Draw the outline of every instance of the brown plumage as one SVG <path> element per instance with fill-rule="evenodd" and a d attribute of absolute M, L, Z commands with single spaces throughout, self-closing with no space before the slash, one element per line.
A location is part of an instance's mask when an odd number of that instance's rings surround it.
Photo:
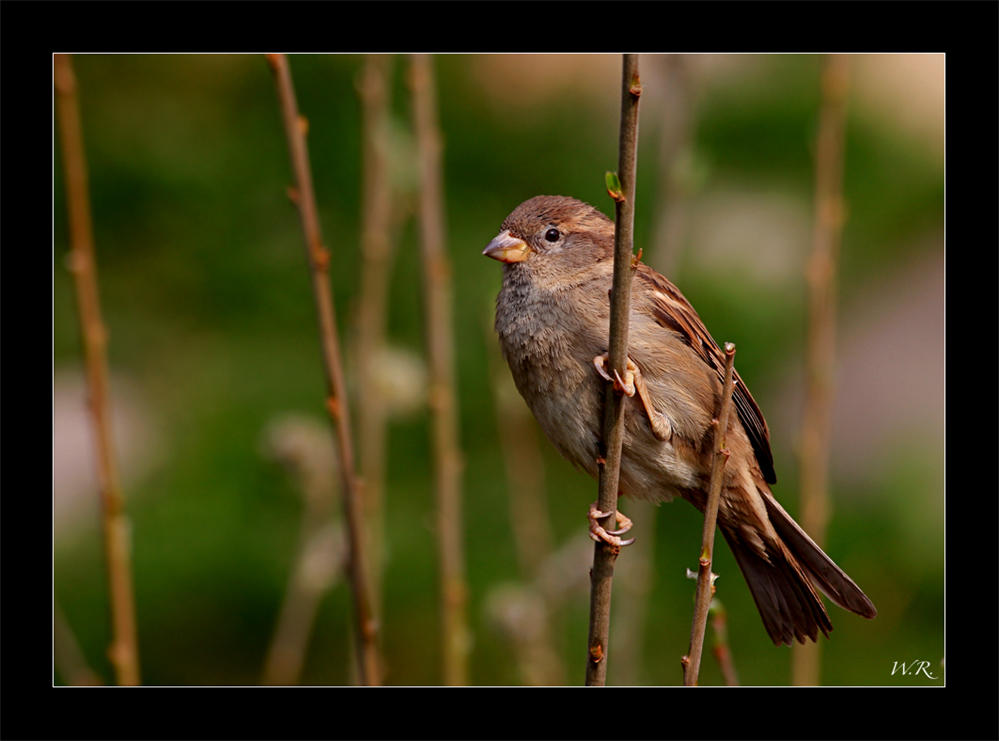
<path fill-rule="evenodd" d="M 605 381 L 594 366 L 594 358 L 608 351 L 609 291 L 612 282 L 614 223 L 588 204 L 566 197 L 540 196 L 524 202 L 509 215 L 484 253 L 505 263 L 502 287 L 497 299 L 496 330 L 516 384 L 550 441 L 565 458 L 597 479 Z M 711 464 L 711 421 L 720 400 L 724 357 L 691 305 L 674 285 L 644 264 L 638 265 L 633 286 L 628 352 L 646 388 L 627 400 L 620 486 L 622 495 L 663 502 L 678 494 L 703 512 Z M 769 485 L 776 482 L 766 421 L 745 385 L 736 372 L 735 414 L 730 419 L 727 440 L 730 453 L 717 524 L 736 557 L 771 639 L 779 645 L 827 634 L 833 628 L 816 588 L 841 607 L 871 619 L 876 608 L 851 579 L 808 537 L 772 496 Z"/>

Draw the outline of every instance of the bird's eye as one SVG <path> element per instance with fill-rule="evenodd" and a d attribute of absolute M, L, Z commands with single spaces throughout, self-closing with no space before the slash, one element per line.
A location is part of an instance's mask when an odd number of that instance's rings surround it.
<path fill-rule="evenodd" d="M 545 232 L 545 237 L 546 241 L 551 242 L 557 242 L 561 235 L 557 228 L 550 228 Z"/>

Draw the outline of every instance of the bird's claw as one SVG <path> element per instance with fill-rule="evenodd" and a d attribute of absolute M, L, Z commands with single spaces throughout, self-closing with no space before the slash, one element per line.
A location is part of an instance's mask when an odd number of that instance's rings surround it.
<path fill-rule="evenodd" d="M 628 546 L 635 542 L 635 537 L 623 541 L 619 536 L 625 533 L 633 527 L 633 521 L 618 510 L 614 513 L 618 530 L 607 530 L 597 522 L 612 513 L 597 510 L 597 501 L 590 506 L 588 514 L 590 525 L 589 535 L 594 542 L 604 542 L 618 551 L 622 547 Z"/>
<path fill-rule="evenodd" d="M 625 372 L 623 380 L 615 368 L 613 377 L 607 373 L 606 367 L 609 356 L 608 352 L 594 357 L 594 364 L 599 374 L 607 381 L 612 381 L 616 392 L 632 397 L 637 394 L 648 417 L 653 434 L 658 440 L 664 441 L 669 440 L 672 434 L 672 427 L 667 417 L 656 409 L 652 403 L 651 397 L 640 370 L 630 357 L 627 358 Z"/>
<path fill-rule="evenodd" d="M 608 352 L 594 357 L 594 364 L 599 374 L 607 381 L 612 381 L 616 392 L 625 394 L 630 397 L 634 396 L 636 392 L 635 378 L 638 369 L 634 362 L 629 358 L 627 359 L 625 373 L 623 379 L 616 368 L 613 372 L 613 377 L 608 374 L 606 367 L 609 357 Z"/>

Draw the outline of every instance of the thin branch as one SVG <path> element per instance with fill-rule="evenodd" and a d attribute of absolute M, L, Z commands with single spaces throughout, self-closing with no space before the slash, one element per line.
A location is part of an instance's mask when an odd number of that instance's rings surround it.
<path fill-rule="evenodd" d="M 735 344 L 726 342 L 723 393 L 717 418 L 713 422 L 715 426 L 713 463 L 702 537 L 702 549 L 700 558 L 690 649 L 681 661 L 684 672 L 684 686 L 696 686 L 698 678 L 707 621 L 713 590 L 714 575 L 711 570 L 717 517 L 724 477 L 724 470 L 730 453 L 725 444 L 733 390 Z"/>
<path fill-rule="evenodd" d="M 656 197 L 652 240 L 644 246 L 643 260 L 675 283 L 682 260 L 683 245 L 691 192 L 692 148 L 695 112 L 691 63 L 688 56 L 681 54 L 660 54 L 648 58 L 644 71 L 644 87 L 655 86 L 659 95 L 658 107 L 653 116 L 659 134 L 658 169 L 656 180 L 659 186 Z M 618 599 L 611 639 L 615 646 L 615 683 L 636 686 L 643 683 L 646 655 L 644 643 L 648 623 L 649 603 L 656 577 L 654 559 L 656 532 L 655 523 L 661 508 L 649 502 L 629 502 L 629 515 L 643 523 L 642 535 L 628 550 L 626 561 L 619 564 Z"/>
<path fill-rule="evenodd" d="M 393 193 L 390 174 L 389 141 L 392 55 L 368 54 L 357 86 L 362 105 L 363 140 L 362 227 L 362 269 L 356 315 L 355 354 L 359 378 L 371 379 L 380 377 L 378 364 L 384 362 L 384 356 L 389 287 L 394 246 Z M 381 383 L 361 383 L 357 388 L 359 461 L 364 483 L 364 517 L 368 530 L 371 595 L 375 614 L 381 614 L 384 528 L 383 506 L 388 409 Z"/>
<path fill-rule="evenodd" d="M 341 487 L 348 538 L 348 573 L 352 591 L 357 628 L 356 645 L 359 682 L 365 685 L 377 685 L 381 681 L 377 622 L 372 612 L 370 594 L 366 574 L 360 485 L 355 473 L 351 425 L 328 271 L 330 255 L 322 243 L 306 142 L 307 121 L 300 116 L 286 56 L 282 54 L 268 54 L 267 59 L 274 73 L 296 186 L 288 191 L 299 212 L 310 270 L 319 326 L 327 389 L 326 405 L 335 429 L 342 481 Z"/>
<path fill-rule="evenodd" d="M 444 680 L 447 685 L 467 685 L 470 638 L 466 615 L 467 593 L 462 525 L 461 496 L 462 459 L 459 444 L 456 387 L 453 355 L 450 265 L 445 252 L 443 192 L 441 168 L 441 147 L 433 70 L 428 55 L 413 55 L 411 71 L 413 113 L 420 172 L 419 221 L 424 271 L 425 324 L 430 368 L 429 395 L 432 417 L 438 516 L 437 520 L 441 586 Z"/>
<path fill-rule="evenodd" d="M 96 447 L 97 470 L 101 495 L 105 552 L 108 572 L 113 638 L 109 653 L 119 685 L 138 685 L 140 680 L 136 622 L 131 567 L 131 531 L 124 505 L 113 441 L 108 375 L 107 348 L 108 334 L 101 315 L 88 186 L 88 179 L 75 75 L 69 55 L 57 54 L 54 60 L 54 75 L 58 113 L 58 122 L 66 184 L 71 248 L 70 263 L 75 282 L 79 319 L 84 351 L 91 414 Z"/>
<path fill-rule="evenodd" d="M 842 187 L 847 95 L 849 86 L 849 55 L 830 55 L 823 58 L 822 81 L 822 99 L 816 155 L 815 214 L 813 249 L 807 276 L 810 289 L 809 325 L 806 355 L 806 398 L 801 437 L 801 525 L 821 547 L 824 543 L 828 517 L 828 466 L 833 396 L 835 391 L 833 373 L 835 361 L 837 284 L 839 252 L 844 214 Z M 819 684 L 819 661 L 820 643 L 812 643 L 795 647 L 792 674 L 794 684 L 813 686 Z"/>
<path fill-rule="evenodd" d="M 627 355 L 631 286 L 634 270 L 633 242 L 639 101 L 641 90 L 638 68 L 638 55 L 625 54 L 623 63 L 618 175 L 622 194 L 616 198 L 615 256 L 610 315 L 609 374 L 624 377 Z M 606 679 L 612 578 L 614 566 L 619 550 L 599 541 L 595 546 L 591 580 L 590 620 L 586 672 L 586 686 L 604 686 Z M 608 382 L 604 408 L 604 463 L 600 467 L 598 509 L 609 514 L 599 523 L 606 529 L 614 530 L 618 494 L 619 472 L 624 430 L 623 396 Z"/>

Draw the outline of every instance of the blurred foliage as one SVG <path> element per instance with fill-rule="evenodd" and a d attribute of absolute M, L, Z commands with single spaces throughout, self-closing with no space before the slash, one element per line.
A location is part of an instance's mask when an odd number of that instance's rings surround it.
<path fill-rule="evenodd" d="M 143 680 L 149 684 L 257 684 L 294 557 L 302 500 L 284 473 L 259 453 L 261 432 L 273 417 L 293 410 L 322 418 L 323 385 L 312 300 L 297 216 L 286 196 L 290 168 L 270 70 L 259 56 L 75 56 L 84 122 L 101 290 L 112 367 L 141 388 L 164 451 L 153 469 L 125 484 L 133 527 L 134 568 Z M 505 99 L 482 76 L 503 71 L 497 60 L 456 55 L 436 58 L 445 162 L 447 237 L 454 277 L 455 325 L 465 480 L 465 519 L 475 684 L 517 683 L 504 639 L 482 613 L 490 587 L 518 577 L 486 354 L 500 269 L 480 254 L 507 213 L 526 198 L 542 193 L 572 195 L 614 213 L 603 183 L 605 171 L 616 169 L 619 61 L 605 56 L 610 73 L 518 101 L 524 64 L 507 71 Z M 893 662 L 927 659 L 937 666 L 942 655 L 942 471 L 918 447 L 899 445 L 861 490 L 835 508 L 827 549 L 873 598 L 880 615 L 872 624 L 830 607 L 835 631 L 823 652 L 827 684 L 906 684 L 917 680 L 890 675 Z M 818 57 L 736 57 L 751 71 L 733 83 L 705 74 L 698 92 L 694 150 L 703 180 L 694 200 L 722 189 L 789 194 L 810 224 L 813 137 L 818 105 Z M 917 142 L 854 106 L 850 116 L 845 185 L 849 213 L 843 243 L 843 300 L 942 245 L 943 166 Z M 393 419 L 389 440 L 384 636 L 390 684 L 438 683 L 436 554 L 427 412 Z M 309 147 L 341 334 L 349 342 L 359 271 L 361 119 L 356 87 L 362 56 L 292 56 L 291 67 L 301 109 L 309 122 Z M 774 387 L 777 362 L 801 357 L 806 289 L 799 273 L 765 290 L 726 264 L 698 259 L 698 244 L 687 244 L 681 285 L 718 339 L 738 342 L 741 373 L 755 390 Z M 684 502 L 658 510 L 655 564 L 644 657 L 647 683 L 679 684 L 679 658 L 687 649 L 693 588 L 682 569 L 696 566 L 701 517 Z M 100 535 L 88 519 L 55 542 L 54 592 L 90 663 L 109 681 L 105 651 L 109 639 Z M 718 564 L 736 667 L 744 684 L 788 683 L 791 653 L 770 646 L 734 561 L 724 547 Z M 342 580 L 321 604 L 304 671 L 305 683 L 349 683 L 349 599 Z M 402 229 L 391 276 L 390 341 L 422 354 L 420 252 L 411 218 Z M 54 347 L 56 368 L 80 366 L 71 277 L 64 268 L 67 246 L 61 163 L 55 146 Z M 636 232 L 648 259 L 659 187 L 656 91 L 645 58 Z M 552 525 L 559 543 L 580 531 L 596 486 L 543 445 Z M 568 683 L 582 683 L 587 604 L 582 596 L 560 616 Z M 793 430 L 772 430 L 781 482 L 776 495 L 794 512 Z M 393 97 L 400 160 L 405 158 L 409 113 L 405 59 L 396 62 Z M 719 671 L 706 659 L 701 683 L 721 683 Z M 404 160 L 395 174 L 401 186 L 413 188 Z M 798 263 L 810 248 L 807 232 Z M 769 398 L 754 390 L 764 411 Z"/>

